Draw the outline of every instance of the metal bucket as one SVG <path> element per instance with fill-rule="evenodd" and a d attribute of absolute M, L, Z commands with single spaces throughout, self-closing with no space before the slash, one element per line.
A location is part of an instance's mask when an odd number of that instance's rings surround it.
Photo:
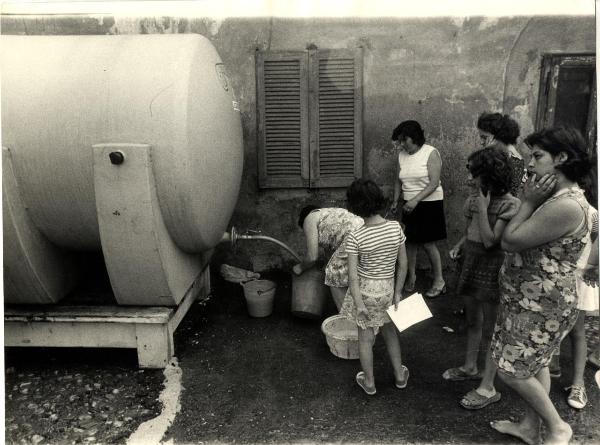
<path fill-rule="evenodd" d="M 321 317 L 330 294 L 328 287 L 324 283 L 324 271 L 315 268 L 304 271 L 301 275 L 293 275 L 292 286 L 292 297 L 291 310 L 292 314 L 301 318 L 306 318 L 317 319 Z"/>
<path fill-rule="evenodd" d="M 272 314 L 274 298 L 276 287 L 276 283 L 268 280 L 252 280 L 242 284 L 247 305 L 248 312 L 251 317 L 266 317 Z"/>

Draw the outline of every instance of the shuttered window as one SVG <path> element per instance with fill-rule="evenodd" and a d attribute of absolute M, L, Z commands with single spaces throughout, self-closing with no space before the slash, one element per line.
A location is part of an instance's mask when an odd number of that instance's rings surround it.
<path fill-rule="evenodd" d="M 257 111 L 259 154 L 259 186 L 265 188 L 298 188 L 345 187 L 362 174 L 362 53 L 358 50 L 333 50 L 281 51 L 257 52 Z"/>

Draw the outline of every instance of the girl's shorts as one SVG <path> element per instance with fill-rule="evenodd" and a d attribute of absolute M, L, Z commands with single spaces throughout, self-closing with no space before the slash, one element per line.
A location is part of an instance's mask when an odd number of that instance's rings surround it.
<path fill-rule="evenodd" d="M 466 296 L 472 297 L 481 302 L 499 303 L 499 272 L 504 260 L 505 256 L 504 252 L 497 248 L 489 250 L 484 247 L 483 243 L 466 240 L 462 249 L 462 262 L 457 287 L 456 294 Z"/>
<path fill-rule="evenodd" d="M 347 292 L 340 311 L 341 315 L 354 322 L 360 327 L 364 329 L 369 328 L 373 328 L 376 336 L 380 327 L 391 321 L 386 311 L 393 304 L 394 284 L 394 278 L 384 279 L 372 279 L 359 277 L 359 285 L 362 298 L 368 312 L 368 319 L 365 321 L 357 321 L 356 316 L 356 309 L 351 292 L 349 287 Z"/>

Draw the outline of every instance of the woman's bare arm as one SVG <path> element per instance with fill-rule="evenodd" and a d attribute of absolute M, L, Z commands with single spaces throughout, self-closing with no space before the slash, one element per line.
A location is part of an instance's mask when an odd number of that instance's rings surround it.
<path fill-rule="evenodd" d="M 517 214 L 507 225 L 502 237 L 501 247 L 508 252 L 517 252 L 534 247 L 539 246 L 557 239 L 575 230 L 584 216 L 581 207 L 574 201 L 570 199 L 561 199 L 548 204 L 534 214 L 535 206 L 524 200 Z"/>

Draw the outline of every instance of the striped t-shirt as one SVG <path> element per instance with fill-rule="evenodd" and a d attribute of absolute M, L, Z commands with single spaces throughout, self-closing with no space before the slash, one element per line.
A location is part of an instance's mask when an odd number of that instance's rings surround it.
<path fill-rule="evenodd" d="M 395 274 L 395 265 L 397 258 L 399 246 L 405 242 L 406 238 L 398 222 L 396 221 L 388 221 L 375 225 L 365 225 L 349 233 L 346 242 L 346 252 L 351 255 L 358 255 L 358 276 L 371 279 L 384 279 L 393 278 Z"/>

